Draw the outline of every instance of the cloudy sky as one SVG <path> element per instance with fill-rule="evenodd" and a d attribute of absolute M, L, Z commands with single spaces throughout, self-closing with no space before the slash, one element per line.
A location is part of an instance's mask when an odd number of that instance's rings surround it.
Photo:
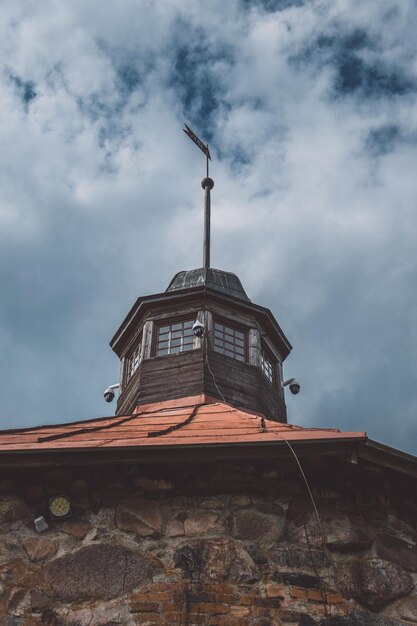
<path fill-rule="evenodd" d="M 7 428 L 99 417 L 115 410 L 102 399 L 103 388 L 118 379 L 119 361 L 107 344 L 137 296 L 163 291 L 176 271 L 201 266 L 203 159 L 181 130 L 184 120 L 209 143 L 213 159 L 212 266 L 238 273 L 251 300 L 271 308 L 293 345 L 284 373 L 302 380 L 302 394 L 287 397 L 289 420 L 297 424 L 367 431 L 371 438 L 417 454 L 417 208 L 417 6 L 414 0 L 213 0 L 206 2 L 191 0 L 97 2 L 90 0 L 3 0 L 0 5 L 0 81 L 0 260 L 1 428 Z"/>

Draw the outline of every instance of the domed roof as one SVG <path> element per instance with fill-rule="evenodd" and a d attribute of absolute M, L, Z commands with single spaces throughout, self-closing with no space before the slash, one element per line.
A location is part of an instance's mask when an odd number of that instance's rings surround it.
<path fill-rule="evenodd" d="M 205 286 L 206 287 L 233 297 L 248 301 L 250 301 L 239 279 L 235 274 L 212 268 L 200 268 L 192 270 L 182 271 L 176 274 L 166 290 L 168 292 L 176 291 Z"/>

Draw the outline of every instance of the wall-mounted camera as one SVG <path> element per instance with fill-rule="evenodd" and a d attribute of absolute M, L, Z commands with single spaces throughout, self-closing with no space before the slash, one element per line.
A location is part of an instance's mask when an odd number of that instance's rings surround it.
<path fill-rule="evenodd" d="M 115 396 L 115 389 L 119 388 L 121 384 L 117 383 L 110 386 L 104 391 L 104 396 L 105 400 L 109 403 L 112 402 Z"/>
<path fill-rule="evenodd" d="M 287 386 L 289 386 L 290 390 L 293 395 L 297 395 L 300 391 L 301 386 L 299 382 L 294 378 L 291 378 L 281 383 L 281 387 L 283 388 Z"/>
<path fill-rule="evenodd" d="M 195 336 L 201 338 L 204 334 L 204 327 L 202 323 L 201 323 L 198 319 L 193 325 L 192 329 Z"/>

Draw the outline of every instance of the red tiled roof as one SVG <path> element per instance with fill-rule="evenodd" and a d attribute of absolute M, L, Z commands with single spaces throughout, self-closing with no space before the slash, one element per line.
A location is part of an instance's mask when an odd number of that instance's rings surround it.
<path fill-rule="evenodd" d="M 133 415 L 96 419 L 80 422 L 4 431 L 0 431 L 0 453 L 26 451 L 30 452 L 104 448 L 108 449 L 119 448 L 166 446 L 199 446 L 276 443 L 280 441 L 301 442 L 366 439 L 365 432 L 344 432 L 334 429 L 322 429 L 308 428 L 271 421 L 258 414 L 236 408 L 204 395 L 138 406 Z"/>

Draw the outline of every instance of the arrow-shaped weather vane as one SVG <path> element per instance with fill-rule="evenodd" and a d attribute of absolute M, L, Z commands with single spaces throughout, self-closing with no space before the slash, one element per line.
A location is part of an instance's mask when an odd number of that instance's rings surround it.
<path fill-rule="evenodd" d="M 214 181 L 209 176 L 209 161 L 211 158 L 208 145 L 203 143 L 195 133 L 190 128 L 186 123 L 185 126 L 184 132 L 200 149 L 206 155 L 206 176 L 202 181 L 202 186 L 205 191 L 205 203 L 204 226 L 203 260 L 203 265 L 206 269 L 210 267 L 210 223 L 211 213 L 210 192 L 214 185 Z"/>
<path fill-rule="evenodd" d="M 210 154 L 208 145 L 204 144 L 198 137 L 190 128 L 188 125 L 184 123 L 185 127 L 183 131 L 200 149 L 204 153 L 206 157 L 206 177 L 210 176 L 209 175 L 209 160 L 211 160 L 211 156 Z"/>

